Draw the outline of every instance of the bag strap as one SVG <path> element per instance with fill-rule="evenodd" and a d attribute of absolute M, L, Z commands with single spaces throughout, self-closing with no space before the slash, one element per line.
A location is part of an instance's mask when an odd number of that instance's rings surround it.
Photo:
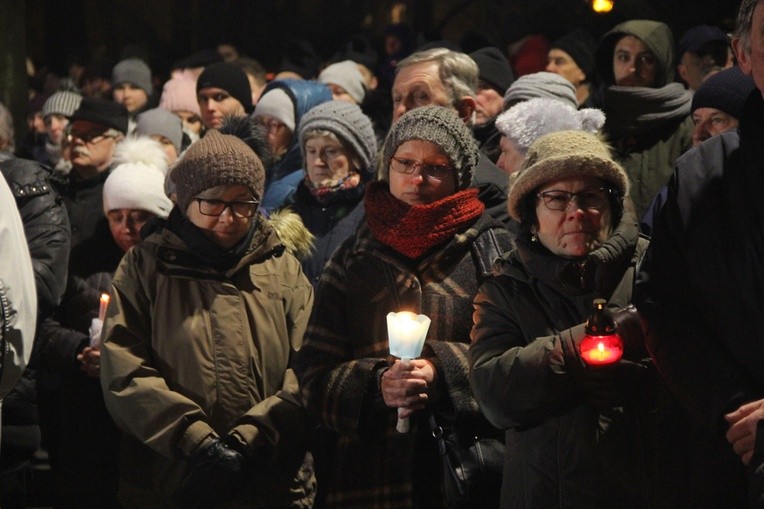
<path fill-rule="evenodd" d="M 481 285 L 484 280 L 492 275 L 492 267 L 497 258 L 501 257 L 502 251 L 493 228 L 490 228 L 480 233 L 470 247 L 476 263 L 478 274 L 478 283 Z"/>

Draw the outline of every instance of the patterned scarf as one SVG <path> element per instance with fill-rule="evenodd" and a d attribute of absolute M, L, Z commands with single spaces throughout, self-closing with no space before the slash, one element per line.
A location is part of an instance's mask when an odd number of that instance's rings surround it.
<path fill-rule="evenodd" d="M 430 204 L 411 206 L 399 200 L 392 195 L 386 182 L 379 181 L 369 184 L 365 197 L 365 207 L 369 228 L 377 239 L 408 258 L 417 259 L 432 248 L 441 245 L 472 224 L 483 213 L 485 206 L 477 197 L 477 189 L 463 190 Z"/>

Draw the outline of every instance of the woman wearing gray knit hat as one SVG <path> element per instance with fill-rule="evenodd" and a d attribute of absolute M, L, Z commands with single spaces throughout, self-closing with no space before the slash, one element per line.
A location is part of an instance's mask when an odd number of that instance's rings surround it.
<path fill-rule="evenodd" d="M 314 251 L 302 261 L 304 272 L 313 285 L 317 286 L 323 267 L 336 248 L 353 233 L 364 216 L 362 201 L 366 186 L 375 176 L 374 161 L 377 151 L 377 144 L 371 121 L 356 104 L 333 100 L 314 107 L 301 119 L 298 130 L 300 147 L 305 167 L 305 176 L 288 203 L 289 207 L 300 216 L 304 224 L 314 236 Z"/>
<path fill-rule="evenodd" d="M 177 205 L 166 220 L 154 224 L 143 241 L 125 254 L 112 283 L 111 299 L 102 332 L 101 375 L 107 408 L 127 439 L 120 460 L 120 496 L 123 507 L 311 507 L 315 496 L 315 479 L 304 439 L 309 432 L 290 363 L 300 346 L 313 301 L 313 289 L 301 271 L 300 265 L 258 209 L 265 178 L 263 163 L 247 142 L 213 128 L 199 141 L 193 144 L 175 166 L 170 176 L 177 186 Z"/>
<path fill-rule="evenodd" d="M 484 414 L 496 426 L 506 430 L 506 458 L 501 500 L 502 507 L 555 507 L 563 500 L 572 507 L 646 507 L 660 505 L 649 482 L 654 465 L 662 462 L 650 454 L 660 449 L 648 439 L 661 436 L 660 430 L 647 428 L 655 408 L 650 398 L 659 382 L 654 370 L 649 369 L 639 316 L 631 304 L 637 267 L 649 243 L 639 236 L 636 220 L 624 210 L 623 199 L 628 192 L 628 178 L 622 167 L 612 160 L 608 147 L 594 134 L 577 131 L 559 131 L 542 136 L 531 145 L 508 197 L 509 213 L 521 224 L 515 250 L 504 255 L 493 268 L 496 276 L 485 283 L 476 298 L 470 355 L 470 384 Z M 623 358 L 605 367 L 587 365 L 579 348 L 587 332 L 584 325 L 596 299 L 605 299 L 624 342 Z"/>
<path fill-rule="evenodd" d="M 465 358 L 471 326 L 472 300 L 494 257 L 511 248 L 511 237 L 501 224 L 486 214 L 474 188 L 469 188 L 470 175 L 478 160 L 478 148 L 467 126 L 452 110 L 437 106 L 425 106 L 405 112 L 391 128 L 383 153 L 384 179 L 367 185 L 365 199 L 366 217 L 355 232 L 335 252 L 324 268 L 317 292 L 317 299 L 296 368 L 307 409 L 324 427 L 341 435 L 330 454 L 316 456 L 317 472 L 333 472 L 327 479 L 319 478 L 327 507 L 446 507 L 443 475 L 427 421 L 432 412 L 439 421 L 457 415 L 476 426 L 468 431 L 497 432 L 483 419 L 469 391 Z M 389 363 L 387 313 L 405 310 L 429 316 L 432 321 L 421 357 L 410 361 Z M 471 493 L 475 507 L 497 507 L 500 473 L 493 471 L 479 493 Z M 411 433 L 399 434 L 395 431 L 398 415 L 411 418 Z M 493 450 L 500 456 L 501 446 Z"/>

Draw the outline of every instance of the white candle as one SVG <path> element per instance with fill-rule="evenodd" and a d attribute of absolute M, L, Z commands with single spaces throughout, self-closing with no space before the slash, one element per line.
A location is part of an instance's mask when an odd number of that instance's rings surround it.
<path fill-rule="evenodd" d="M 387 315 L 388 334 L 391 355 L 400 357 L 402 363 L 406 364 L 410 362 L 410 359 L 418 357 L 421 352 L 431 320 L 425 315 L 419 315 L 406 311 L 402 311 L 397 313 L 391 312 Z M 404 433 L 409 432 L 409 418 L 399 418 L 396 427 L 397 431 Z M 399 415 L 403 411 L 400 407 L 398 411 Z"/>
<path fill-rule="evenodd" d="M 99 314 L 98 318 L 102 323 L 105 318 L 106 312 L 110 298 L 109 294 L 105 293 L 102 293 L 100 299 Z"/>

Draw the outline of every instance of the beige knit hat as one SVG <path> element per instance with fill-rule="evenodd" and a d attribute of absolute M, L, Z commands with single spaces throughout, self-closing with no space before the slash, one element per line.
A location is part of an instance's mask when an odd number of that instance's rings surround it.
<path fill-rule="evenodd" d="M 219 185 L 234 184 L 244 185 L 251 191 L 256 199 L 260 199 L 263 193 L 265 174 L 264 166 L 259 158 L 245 142 L 233 135 L 222 134 L 217 130 L 209 130 L 201 140 L 192 144 L 172 170 L 170 179 L 176 184 L 177 199 L 180 209 L 185 213 L 189 203 L 198 193 Z"/>
<path fill-rule="evenodd" d="M 595 177 L 611 183 L 624 196 L 628 194 L 629 184 L 627 175 L 623 168 L 612 159 L 608 146 L 595 135 L 579 131 L 558 131 L 541 137 L 530 146 L 523 162 L 511 186 L 507 202 L 509 215 L 520 222 L 520 205 L 524 197 L 546 183 L 562 179 Z"/>

